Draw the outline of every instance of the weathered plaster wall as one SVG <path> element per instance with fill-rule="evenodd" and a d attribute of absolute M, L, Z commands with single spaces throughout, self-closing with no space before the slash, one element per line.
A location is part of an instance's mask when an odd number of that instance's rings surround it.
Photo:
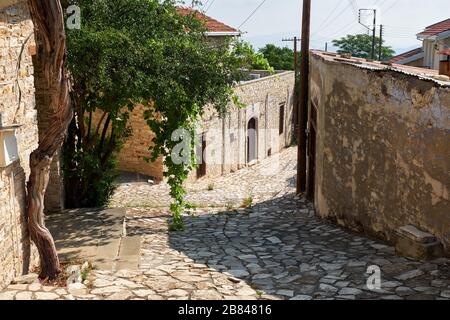
<path fill-rule="evenodd" d="M 0 288 L 6 285 L 14 277 L 27 271 L 29 264 L 37 260 L 35 248 L 31 247 L 25 223 L 25 184 L 29 174 L 29 155 L 37 147 L 38 141 L 37 114 L 35 108 L 32 59 L 30 53 L 34 45 L 33 28 L 25 1 L 18 1 L 15 5 L 0 9 L 0 109 L 3 125 L 18 124 L 22 126 L 17 130 L 17 137 L 20 160 L 5 168 L 0 168 Z"/>
<path fill-rule="evenodd" d="M 396 228 L 410 224 L 436 235 L 450 253 L 450 202 L 449 198 L 450 176 L 450 88 L 444 88 L 433 82 L 391 71 L 373 71 L 333 61 L 327 61 L 313 53 L 311 71 L 311 99 L 318 109 L 318 123 L 315 204 L 317 212 L 321 217 L 328 218 L 344 226 L 393 241 Z"/>

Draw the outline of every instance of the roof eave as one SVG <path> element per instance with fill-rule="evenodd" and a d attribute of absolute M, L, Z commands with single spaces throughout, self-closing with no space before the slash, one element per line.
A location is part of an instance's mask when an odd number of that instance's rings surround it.
<path fill-rule="evenodd" d="M 417 39 L 422 41 L 429 40 L 436 40 L 436 36 L 434 35 L 426 36 L 428 35 L 422 34 L 417 34 Z"/>
<path fill-rule="evenodd" d="M 205 32 L 205 35 L 209 37 L 225 37 L 230 36 L 228 37 L 240 36 L 241 34 L 242 33 L 235 31 L 237 32 Z"/>
<path fill-rule="evenodd" d="M 423 52 L 420 53 L 407 58 L 405 58 L 394 63 L 399 64 L 407 64 L 425 57 L 425 53 Z"/>
<path fill-rule="evenodd" d="M 422 33 L 417 34 L 417 39 L 420 40 L 439 40 L 444 39 L 450 37 L 450 29 L 433 35 L 427 36 L 426 34 L 422 34 Z"/>

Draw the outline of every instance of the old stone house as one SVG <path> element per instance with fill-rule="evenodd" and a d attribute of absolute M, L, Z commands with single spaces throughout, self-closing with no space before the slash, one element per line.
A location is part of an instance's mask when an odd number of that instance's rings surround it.
<path fill-rule="evenodd" d="M 25 200 L 25 186 L 29 173 L 29 155 L 38 146 L 38 116 L 35 101 L 34 70 L 32 59 L 35 49 L 33 27 L 25 0 L 0 2 L 0 135 L 0 288 L 6 284 L 14 277 L 27 271 L 30 263 L 34 260 L 24 220 Z"/>
<path fill-rule="evenodd" d="M 422 41 L 422 47 L 411 50 L 392 58 L 389 62 L 393 63 L 411 66 L 427 68 L 438 70 L 440 62 L 443 58 L 442 51 L 446 49 L 450 48 L 450 18 L 427 27 L 416 36 L 418 40 Z"/>
<path fill-rule="evenodd" d="M 36 149 L 44 128 L 49 126 L 50 112 L 47 102 L 48 98 L 44 84 L 40 56 L 37 51 L 34 36 L 34 29 L 26 0 L 0 0 L 0 288 L 7 283 L 14 277 L 27 272 L 37 260 L 37 254 L 34 246 L 30 241 L 25 223 L 26 185 L 30 173 L 29 162 L 30 153 Z M 49 184 L 46 191 L 45 206 L 46 211 L 60 211 L 63 207 L 63 187 L 59 156 L 56 156 L 52 164 Z"/>
<path fill-rule="evenodd" d="M 311 54 L 311 93 L 309 169 L 312 173 L 310 182 L 314 190 L 315 207 L 318 215 L 359 232 L 364 232 L 397 244 L 398 249 L 418 258 L 433 256 L 442 244 L 446 252 L 450 253 L 450 81 L 434 70 L 374 62 L 354 58 L 348 59 L 335 54 L 316 51 Z"/>

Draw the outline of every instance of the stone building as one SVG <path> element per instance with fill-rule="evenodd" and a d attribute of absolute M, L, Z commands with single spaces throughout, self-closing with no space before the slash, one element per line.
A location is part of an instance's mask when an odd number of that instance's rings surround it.
<path fill-rule="evenodd" d="M 204 178 L 211 178 L 235 171 L 278 152 L 283 148 L 291 144 L 293 139 L 293 106 L 294 72 L 284 72 L 280 71 L 273 75 L 263 71 L 254 71 L 249 76 L 255 80 L 242 82 L 235 89 L 235 93 L 246 107 L 242 109 L 232 105 L 229 114 L 222 120 L 212 108 L 208 108 L 201 122 L 197 133 L 199 142 L 197 150 L 200 165 L 197 171 L 192 173 L 189 179 Z M 143 159 L 150 156 L 149 148 L 154 135 L 148 127 L 144 119 L 144 106 L 137 106 L 130 115 L 129 124 L 134 134 L 125 144 L 118 156 L 119 170 L 126 172 L 137 173 L 151 177 L 157 181 L 162 181 L 164 168 L 162 157 L 152 163 L 148 163 Z M 183 15 L 193 14 L 205 23 L 207 41 L 213 43 L 228 44 L 229 40 L 239 36 L 240 31 L 191 8 L 179 8 L 179 13 Z M 95 121 L 99 120 L 98 113 Z"/>
<path fill-rule="evenodd" d="M 35 50 L 33 26 L 27 6 L 26 1 L 1 1 L 0 6 L 0 143 L 0 173 L 0 288 L 6 284 L 14 277 L 27 271 L 30 263 L 34 261 L 35 252 L 30 247 L 30 243 L 25 224 L 25 185 L 29 175 L 29 155 L 38 145 L 38 117 L 35 105 L 34 69 L 32 59 Z"/>
<path fill-rule="evenodd" d="M 312 53 L 311 70 L 311 110 L 310 129 L 313 145 L 310 149 L 310 169 L 313 173 L 311 183 L 315 192 L 315 207 L 318 215 L 344 226 L 396 243 L 405 235 L 405 230 L 409 235 L 406 250 L 413 251 L 414 242 L 420 242 L 416 257 L 424 258 L 437 248 L 434 237 L 442 244 L 446 252 L 450 254 L 450 87 L 449 77 L 441 76 L 434 70 L 372 62 L 357 58 L 347 59 L 334 54 L 316 51 Z M 423 232 L 430 233 L 426 237 Z"/>
<path fill-rule="evenodd" d="M 277 153 L 293 142 L 293 104 L 294 72 L 288 71 L 262 77 L 258 79 L 243 82 L 235 87 L 235 93 L 245 108 L 232 105 L 228 114 L 221 119 L 213 108 L 208 108 L 198 126 L 197 136 L 199 141 L 197 151 L 200 165 L 197 171 L 191 173 L 190 179 L 215 177 L 238 170 Z M 144 106 L 137 106 L 130 116 L 129 124 L 133 131 L 133 136 L 128 139 L 118 156 L 120 171 L 137 173 L 154 178 L 157 181 L 161 181 L 163 177 L 164 166 L 161 158 L 152 163 L 145 162 L 144 157 L 149 157 L 149 147 L 154 136 L 145 121 L 143 114 Z"/>
<path fill-rule="evenodd" d="M 390 62 L 393 63 L 411 66 L 427 68 L 437 70 L 439 70 L 440 59 L 442 61 L 442 56 L 441 51 L 450 48 L 450 18 L 427 27 L 416 36 L 418 40 L 422 41 L 422 47 L 414 49 L 391 58 Z"/>
<path fill-rule="evenodd" d="M 30 242 L 25 223 L 26 185 L 30 173 L 29 162 L 29 156 L 37 147 L 45 128 L 49 126 L 50 112 L 43 75 L 39 52 L 37 52 L 34 36 L 34 29 L 26 0 L 0 0 L 0 287 L 8 283 L 13 277 L 26 273 L 36 260 L 37 256 L 35 248 Z M 46 212 L 60 211 L 63 207 L 63 191 L 62 177 L 58 155 L 52 165 L 49 184 L 46 192 L 45 207 Z"/>

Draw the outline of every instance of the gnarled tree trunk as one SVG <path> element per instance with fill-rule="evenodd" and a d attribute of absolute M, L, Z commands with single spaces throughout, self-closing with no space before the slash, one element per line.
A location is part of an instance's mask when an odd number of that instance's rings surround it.
<path fill-rule="evenodd" d="M 40 278 L 54 279 L 61 271 L 57 253 L 53 238 L 44 223 L 44 198 L 49 179 L 50 165 L 55 154 L 64 142 L 73 113 L 69 95 L 69 80 L 65 65 L 66 57 L 66 44 L 63 11 L 59 0 L 27 0 L 30 10 L 35 29 L 35 36 L 43 64 L 44 78 L 50 99 L 50 108 L 53 112 L 51 124 L 45 131 L 37 149 L 30 156 L 30 165 L 31 173 L 27 188 L 27 211 L 28 227 L 31 239 L 36 245 L 39 253 L 41 264 Z"/>

